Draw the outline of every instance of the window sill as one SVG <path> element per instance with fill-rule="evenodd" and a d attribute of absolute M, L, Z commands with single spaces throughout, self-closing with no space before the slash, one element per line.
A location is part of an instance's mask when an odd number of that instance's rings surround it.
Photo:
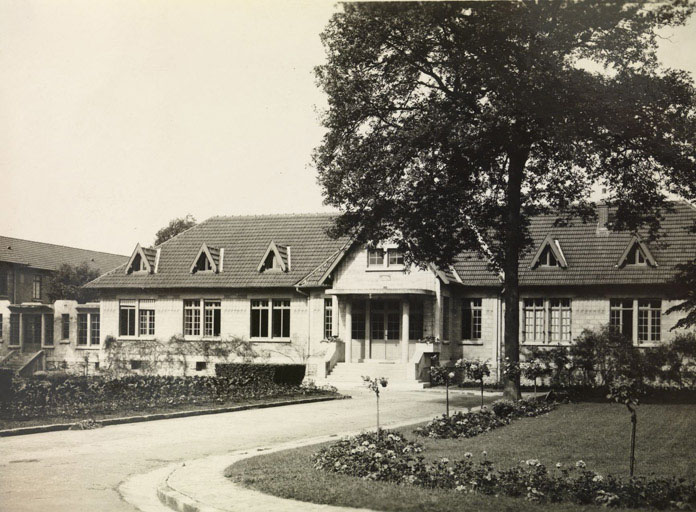
<path fill-rule="evenodd" d="M 654 348 L 658 347 L 662 345 L 662 342 L 643 342 L 639 343 L 633 343 L 633 346 L 637 348 Z"/>
<path fill-rule="evenodd" d="M 480 346 L 484 345 L 484 342 L 481 340 L 462 340 L 458 343 L 461 345 Z"/>
<path fill-rule="evenodd" d="M 41 345 L 41 349 L 54 349 L 55 347 L 55 345 Z"/>
<path fill-rule="evenodd" d="M 88 346 L 81 345 L 74 347 L 78 350 L 99 350 L 100 348 L 100 346 L 98 345 L 94 345 Z"/>
<path fill-rule="evenodd" d="M 70 340 L 68 339 L 63 339 L 58 341 L 60 342 L 58 343 L 63 344 L 70 344 Z"/>
<path fill-rule="evenodd" d="M 370 267 L 366 268 L 367 273 L 368 272 L 402 272 L 406 271 L 404 266 L 400 266 L 398 267 L 394 266 L 392 267 Z"/>
<path fill-rule="evenodd" d="M 219 335 L 217 336 L 201 336 L 189 335 L 185 335 L 184 338 L 185 341 L 220 341 L 223 337 Z"/>

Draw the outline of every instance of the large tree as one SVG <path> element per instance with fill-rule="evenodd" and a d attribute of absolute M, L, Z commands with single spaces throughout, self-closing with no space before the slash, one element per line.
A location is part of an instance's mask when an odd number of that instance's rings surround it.
<path fill-rule="evenodd" d="M 389 239 L 398 240 L 411 263 L 449 265 L 461 251 L 476 250 L 504 275 L 505 356 L 519 362 L 518 260 L 529 245 L 528 221 L 531 214 L 556 210 L 562 216 L 590 211 L 588 199 L 593 187 L 604 186 L 617 210 L 615 229 L 636 229 L 647 224 L 656 229 L 667 193 L 693 199 L 696 193 L 696 125 L 694 84 L 686 72 L 661 67 L 656 55 L 659 28 L 683 24 L 693 10 L 689 4 L 651 5 L 601 1 L 576 2 L 346 3 L 331 19 L 322 35 L 328 62 L 316 68 L 318 82 L 328 96 L 329 106 L 322 119 L 327 132 L 314 157 L 327 203 L 341 210 L 334 230 L 365 242 Z M 506 378 L 506 397 L 519 398 L 519 377 Z"/>
<path fill-rule="evenodd" d="M 186 230 L 196 225 L 197 221 L 191 214 L 187 214 L 185 217 L 172 219 L 167 226 L 164 227 L 157 231 L 155 238 L 154 245 L 159 245 Z"/>
<path fill-rule="evenodd" d="M 51 302 L 58 300 L 75 300 L 82 303 L 97 299 L 97 295 L 95 290 L 85 289 L 82 286 L 100 276 L 100 271 L 93 267 L 88 262 L 84 262 L 78 265 L 63 264 L 50 276 L 47 287 L 47 293 L 48 297 Z"/>

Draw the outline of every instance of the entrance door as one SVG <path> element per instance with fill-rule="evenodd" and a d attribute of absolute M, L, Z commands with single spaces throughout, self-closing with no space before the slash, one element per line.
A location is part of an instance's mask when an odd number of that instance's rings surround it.
<path fill-rule="evenodd" d="M 22 314 L 23 339 L 22 352 L 35 352 L 41 349 L 41 314 Z"/>
<path fill-rule="evenodd" d="M 401 316 L 400 305 L 398 301 L 375 301 L 371 303 L 370 325 L 371 329 L 371 358 L 375 359 L 394 360 L 398 360 L 400 356 Z"/>

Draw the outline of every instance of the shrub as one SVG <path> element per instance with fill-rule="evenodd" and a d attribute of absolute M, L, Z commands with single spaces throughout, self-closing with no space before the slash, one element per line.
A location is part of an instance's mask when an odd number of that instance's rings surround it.
<path fill-rule="evenodd" d="M 232 363 L 217 363 L 215 367 L 216 376 L 229 379 L 237 385 L 245 386 L 252 382 L 261 383 L 270 383 L 294 385 L 300 385 L 304 378 L 306 365 L 274 364 Z"/>
<path fill-rule="evenodd" d="M 484 408 L 476 412 L 457 412 L 449 417 L 445 415 L 435 418 L 423 427 L 415 428 L 414 433 L 422 437 L 439 438 L 464 438 L 473 437 L 491 430 L 508 424 L 515 419 L 523 417 L 532 417 L 547 413 L 555 408 L 555 404 L 536 400 L 521 400 L 517 402 L 506 400 L 500 400 L 492 403 L 492 410 Z"/>
<path fill-rule="evenodd" d="M 464 459 L 452 462 L 445 458 L 431 462 L 425 462 L 420 444 L 409 441 L 397 433 L 383 430 L 381 437 L 374 433 L 365 433 L 333 444 L 315 454 L 313 458 L 315 469 L 366 479 L 429 488 L 451 489 L 462 492 L 523 498 L 536 503 L 556 503 L 567 502 L 579 504 L 632 508 L 647 507 L 659 509 L 685 509 L 696 505 L 696 484 L 671 478 L 635 478 L 625 481 L 612 476 L 605 477 L 587 469 L 583 460 L 567 468 L 557 463 L 555 469 L 549 470 L 539 460 L 529 459 L 507 469 L 497 469 L 491 461 L 485 459 L 475 462 L 469 452 Z"/>

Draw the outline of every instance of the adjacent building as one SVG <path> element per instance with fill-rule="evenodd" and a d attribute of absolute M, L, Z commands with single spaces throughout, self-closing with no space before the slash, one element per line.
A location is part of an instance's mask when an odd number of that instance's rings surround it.
<path fill-rule="evenodd" d="M 97 340 L 99 336 L 99 303 L 79 304 L 75 301 L 50 302 L 47 292 L 48 279 L 63 263 L 75 266 L 85 263 L 96 270 L 104 272 L 126 262 L 128 257 L 118 255 L 8 237 L 0 236 L 0 366 L 20 371 L 27 367 L 28 371 L 70 363 L 72 366 L 81 356 L 75 349 L 80 347 L 84 339 L 84 316 L 94 317 L 92 338 Z"/>
<path fill-rule="evenodd" d="M 106 339 L 117 346 L 128 367 L 135 371 L 142 367 L 138 348 L 150 343 L 171 344 L 177 347 L 157 371 L 169 373 L 208 374 L 224 359 L 205 347 L 219 346 L 227 340 L 245 340 L 268 362 L 307 362 L 309 377 L 321 382 L 359 379 L 362 374 L 377 372 L 397 380 L 414 381 L 421 377 L 435 354 L 444 361 L 465 357 L 488 359 L 495 368 L 502 357 L 503 318 L 502 279 L 476 254 L 462 254 L 450 268 L 408 268 L 397 246 L 385 243 L 372 248 L 326 234 L 334 219 L 329 215 L 214 217 L 154 248 L 136 247 L 129 260 L 86 286 L 99 291 L 98 332 L 92 332 L 94 316 L 87 316 L 88 343 L 82 346 L 108 367 L 109 363 L 105 349 Z M 523 347 L 569 345 L 582 331 L 611 324 L 640 346 L 652 346 L 669 340 L 678 317 L 666 311 L 679 300 L 672 283 L 678 265 L 696 257 L 696 236 L 690 230 L 696 220 L 696 208 L 680 201 L 664 212 L 659 241 L 654 242 L 642 233 L 621 233 L 608 230 L 612 210 L 599 204 L 596 223 L 576 219 L 560 224 L 554 216 L 538 216 L 531 220 L 532 249 L 520 259 L 520 337 Z M 176 360 L 183 347 L 201 347 Z"/>

